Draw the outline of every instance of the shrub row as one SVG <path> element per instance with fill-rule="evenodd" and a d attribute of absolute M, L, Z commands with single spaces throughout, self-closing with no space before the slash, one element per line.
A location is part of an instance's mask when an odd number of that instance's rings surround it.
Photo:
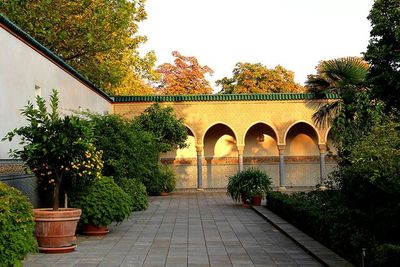
<path fill-rule="evenodd" d="M 356 265 L 360 265 L 361 261 L 362 249 L 366 248 L 367 253 L 365 261 L 367 266 L 399 266 L 400 254 L 400 246 L 392 244 L 380 244 L 372 234 L 363 220 L 364 216 L 359 211 L 350 209 L 343 205 L 343 201 L 340 192 L 331 190 L 333 191 L 316 191 L 308 193 L 295 193 L 291 195 L 279 192 L 272 192 L 267 195 L 267 207 L 280 216 L 337 253 L 350 261 Z"/>

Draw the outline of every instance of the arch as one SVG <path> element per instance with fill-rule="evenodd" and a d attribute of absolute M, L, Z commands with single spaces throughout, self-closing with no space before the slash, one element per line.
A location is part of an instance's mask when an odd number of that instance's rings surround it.
<path fill-rule="evenodd" d="M 303 120 L 300 120 L 293 123 L 289 126 L 285 132 L 283 139 L 283 140 L 286 145 L 287 135 L 288 133 L 293 127 L 294 126 L 300 123 L 302 123 L 306 124 L 312 128 L 316 135 L 318 140 L 317 139 L 317 144 L 320 144 L 321 142 L 321 137 L 318 130 L 316 129 L 314 125 L 307 121 Z"/>
<path fill-rule="evenodd" d="M 208 131 L 213 127 L 219 124 L 225 125 L 227 127 L 233 132 L 236 142 L 238 140 L 237 136 L 238 137 L 237 133 L 233 130 L 233 127 L 232 127 L 228 124 L 224 122 L 215 122 L 215 123 L 211 125 L 207 128 L 205 130 L 203 134 L 202 141 L 203 146 L 204 144 L 205 137 Z"/>
<path fill-rule="evenodd" d="M 196 158 L 196 139 L 197 141 L 195 134 L 192 130 L 192 129 L 185 125 L 187 131 L 188 137 L 186 141 L 187 147 L 183 148 L 178 148 L 175 150 L 167 152 L 162 155 L 162 158 L 173 159 L 194 158 Z"/>
<path fill-rule="evenodd" d="M 269 124 L 263 121 L 257 121 L 255 122 L 248 127 L 245 131 L 243 137 L 243 144 L 245 144 L 245 139 L 247 134 L 250 129 L 251 128 L 256 125 L 259 124 L 263 124 L 267 126 L 272 129 L 272 130 L 274 133 L 276 137 L 276 142 L 279 143 L 279 137 L 277 129 L 273 126 L 272 126 Z"/>
<path fill-rule="evenodd" d="M 277 144 L 278 144 L 278 136 L 275 129 L 266 123 L 264 122 L 256 122 L 249 127 L 246 131 L 244 137 L 244 155 L 252 157 L 257 156 L 278 156 L 279 152 Z"/>
<path fill-rule="evenodd" d="M 185 124 L 185 128 L 186 127 L 188 131 L 188 135 L 190 135 L 190 134 L 194 137 L 196 141 L 198 140 L 196 135 L 192 128 Z"/>
<path fill-rule="evenodd" d="M 318 148 L 320 137 L 318 133 L 314 127 L 310 124 L 306 122 L 299 121 L 291 125 L 288 129 L 285 134 L 285 138 L 286 150 L 285 154 L 289 156 L 302 156 L 319 155 L 319 148 Z"/>
<path fill-rule="evenodd" d="M 326 133 L 325 140 L 327 153 L 333 155 L 337 155 L 337 149 L 333 142 L 332 138 L 330 138 L 331 128 L 332 130 L 331 126 L 327 131 Z"/>

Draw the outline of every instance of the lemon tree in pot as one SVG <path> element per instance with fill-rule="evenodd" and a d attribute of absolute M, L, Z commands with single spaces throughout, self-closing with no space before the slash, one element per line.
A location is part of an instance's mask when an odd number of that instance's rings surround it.
<path fill-rule="evenodd" d="M 100 172 L 95 172 L 85 176 L 85 166 L 73 167 L 87 159 L 87 153 L 94 153 L 99 156 L 91 143 L 93 134 L 89 125 L 76 116 L 61 116 L 58 112 L 59 97 L 56 90 L 52 91 L 50 98 L 50 111 L 47 110 L 46 101 L 38 95 L 35 106 L 29 101 L 21 113 L 28 121 L 27 125 L 16 129 L 8 133 L 4 139 L 10 140 L 19 135 L 21 147 L 9 153 L 12 157 L 22 159 L 26 165 L 35 175 L 38 179 L 39 191 L 42 193 L 49 192 L 52 204 L 52 208 L 34 210 L 36 226 L 35 230 L 39 246 L 39 251 L 49 253 L 66 252 L 74 250 L 76 246 L 74 244 L 76 227 L 82 210 L 60 207 L 60 195 L 67 199 L 68 192 L 74 187 L 92 181 Z M 96 170 L 102 167 L 95 165 Z"/>
<path fill-rule="evenodd" d="M 70 203 L 72 207 L 76 207 L 82 209 L 82 213 L 80 223 L 83 233 L 87 235 L 106 235 L 109 231 L 107 226 L 113 222 L 120 222 L 129 216 L 133 209 L 133 199 L 117 185 L 111 177 L 104 177 L 99 178 L 96 182 L 88 186 L 84 186 L 81 190 L 77 190 L 72 193 L 70 199 Z"/>

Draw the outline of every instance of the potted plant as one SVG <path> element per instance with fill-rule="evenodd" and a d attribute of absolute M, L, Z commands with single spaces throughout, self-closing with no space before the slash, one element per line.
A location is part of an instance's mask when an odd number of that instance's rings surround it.
<path fill-rule="evenodd" d="M 265 172 L 256 168 L 250 168 L 229 177 L 227 189 L 227 193 L 233 200 L 238 202 L 242 201 L 244 205 L 249 204 L 251 199 L 254 198 L 261 203 L 261 199 L 265 196 L 266 193 L 272 189 L 271 184 L 272 184 L 271 179 Z"/>
<path fill-rule="evenodd" d="M 44 99 L 38 96 L 36 100 L 37 108 L 30 101 L 20 113 L 27 118 L 28 124 L 9 132 L 3 140 L 7 139 L 11 141 L 15 136 L 19 136 L 22 147 L 14 150 L 9 154 L 14 158 L 19 158 L 23 160 L 28 168 L 36 175 L 40 192 L 50 192 L 52 208 L 36 209 L 34 211 L 36 226 L 35 230 L 39 246 L 39 251 L 49 253 L 73 251 L 77 245 L 74 245 L 76 227 L 82 210 L 65 207 L 61 208 L 59 203 L 62 195 L 66 201 L 68 192 L 79 182 L 84 182 L 85 179 L 89 180 L 96 175 L 86 176 L 72 168 L 73 164 L 83 161 L 87 152 L 93 150 L 91 146 L 91 129 L 78 116 L 60 116 L 58 112 L 58 105 L 59 101 L 57 91 L 53 89 L 49 105 L 51 110 L 47 111 L 46 103 Z"/>
<path fill-rule="evenodd" d="M 117 185 L 112 178 L 103 176 L 101 177 L 94 183 L 84 187 L 80 190 L 76 190 L 71 194 L 70 201 L 71 206 L 82 209 L 82 213 L 80 223 L 79 223 L 82 229 L 82 233 L 88 235 L 106 235 L 109 231 L 107 226 L 113 222 L 120 222 L 129 216 L 133 208 L 132 198 Z"/>

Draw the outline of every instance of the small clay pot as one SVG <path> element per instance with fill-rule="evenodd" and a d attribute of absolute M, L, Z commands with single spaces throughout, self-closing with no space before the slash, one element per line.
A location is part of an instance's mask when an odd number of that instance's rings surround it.
<path fill-rule="evenodd" d="M 103 236 L 109 233 L 109 228 L 108 230 L 107 226 L 98 226 L 91 224 L 85 224 L 82 229 L 82 233 L 85 235 L 90 236 Z"/>

